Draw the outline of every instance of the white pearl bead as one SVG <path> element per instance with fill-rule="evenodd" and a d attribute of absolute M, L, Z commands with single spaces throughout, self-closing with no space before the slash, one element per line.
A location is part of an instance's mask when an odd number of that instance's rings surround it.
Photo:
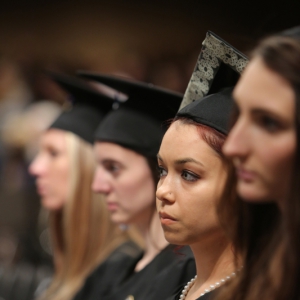
<path fill-rule="evenodd" d="M 201 297 L 211 291 L 218 287 L 222 284 L 226 282 L 226 281 L 231 279 L 232 277 L 236 276 L 236 273 L 234 272 L 229 276 L 227 276 L 214 284 L 215 285 L 210 285 L 210 287 L 209 288 L 204 290 L 204 292 L 199 296 Z M 187 294 L 193 285 L 195 280 L 196 280 L 197 276 L 197 275 L 189 281 L 185 286 L 182 291 L 179 299 L 182 300 L 184 300 L 185 299 Z"/>

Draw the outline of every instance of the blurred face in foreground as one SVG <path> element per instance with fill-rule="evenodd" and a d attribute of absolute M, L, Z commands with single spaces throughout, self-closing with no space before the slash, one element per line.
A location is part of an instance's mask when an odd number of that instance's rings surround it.
<path fill-rule="evenodd" d="M 94 148 L 97 162 L 97 166 L 92 187 L 95 192 L 104 194 L 113 222 L 120 224 L 138 224 L 142 222 L 148 221 L 153 214 L 155 199 L 155 187 L 150 168 L 145 157 L 132 150 L 123 147 L 117 144 L 106 142 L 96 142 Z"/>
<path fill-rule="evenodd" d="M 42 204 L 47 210 L 57 210 L 61 209 L 67 200 L 69 185 L 69 177 L 70 159 L 67 147 L 66 135 L 64 131 L 55 129 L 51 129 L 43 133 L 40 144 L 39 151 L 35 158 L 29 167 L 30 174 L 36 177 L 36 183 L 38 194 L 40 195 Z"/>
<path fill-rule="evenodd" d="M 203 140 L 197 126 L 183 123 L 178 119 L 170 126 L 163 139 L 158 155 L 158 161 L 160 172 L 160 181 L 159 181 L 156 194 L 157 198 L 157 208 L 166 239 L 171 243 L 182 245 L 188 244 L 188 245 L 213 239 L 223 234 L 223 232 L 218 221 L 216 210 L 216 205 L 221 195 L 227 174 L 227 170 L 220 156 Z"/>
<path fill-rule="evenodd" d="M 237 119 L 234 125 L 223 148 L 224 154 L 232 158 L 237 171 L 238 181 L 237 189 L 239 194 L 245 201 L 258 202 L 274 201 L 279 202 L 287 196 L 291 179 L 295 153 L 296 145 L 295 112 L 295 95 L 291 86 L 282 76 L 268 68 L 260 57 L 256 57 L 250 63 L 244 72 L 234 91 L 234 96 L 237 107 L 238 115 Z"/>

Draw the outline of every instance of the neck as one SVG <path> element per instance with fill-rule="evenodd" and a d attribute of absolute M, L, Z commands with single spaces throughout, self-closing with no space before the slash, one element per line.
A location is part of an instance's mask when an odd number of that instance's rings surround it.
<path fill-rule="evenodd" d="M 164 236 L 163 230 L 161 226 L 159 218 L 156 212 L 153 212 L 151 219 L 147 223 L 147 227 L 144 223 L 144 226 L 139 226 L 140 231 L 142 236 L 144 240 L 145 248 L 144 254 L 142 258 L 136 266 L 135 271 L 139 271 L 144 268 L 147 264 L 151 262 L 154 257 L 163 249 L 168 245 L 168 243 Z"/>
<path fill-rule="evenodd" d="M 190 296 L 197 298 L 205 289 L 209 288 L 209 286 L 214 284 L 227 276 L 231 275 L 235 270 L 234 261 L 234 255 L 231 248 L 231 245 L 228 241 L 224 236 L 215 236 L 209 240 L 205 242 L 202 241 L 194 244 L 190 245 L 195 257 L 197 272 L 197 278 L 193 286 L 190 291 L 188 299 L 190 299 Z"/>

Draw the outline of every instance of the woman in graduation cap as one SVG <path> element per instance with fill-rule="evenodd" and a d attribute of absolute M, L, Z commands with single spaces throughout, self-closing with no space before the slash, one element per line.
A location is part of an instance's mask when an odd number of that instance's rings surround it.
<path fill-rule="evenodd" d="M 92 192 L 91 187 L 95 166 L 92 144 L 94 139 L 94 131 L 106 112 L 111 109 L 112 100 L 98 93 L 85 84 L 64 75 L 50 73 L 51 77 L 73 97 L 74 105 L 60 115 L 42 136 L 39 151 L 29 168 L 30 173 L 36 177 L 37 190 L 41 197 L 41 203 L 44 208 L 49 211 L 50 231 L 54 259 L 55 273 L 51 284 L 40 299 L 73 299 L 75 293 L 79 290 L 88 274 L 101 262 L 108 258 L 112 251 L 127 253 L 125 257 L 138 253 L 136 247 L 130 243 L 124 244 L 127 238 L 110 220 L 105 203 L 101 197 Z M 122 245 L 122 251 L 116 249 Z"/>
<path fill-rule="evenodd" d="M 299 299 L 300 295 L 299 279 L 300 275 L 300 222 L 300 174 L 299 151 L 300 113 L 299 109 L 300 85 L 300 26 L 277 35 L 264 39 L 253 52 L 252 58 L 241 79 L 234 90 L 234 97 L 237 108 L 235 122 L 223 150 L 226 155 L 233 160 L 237 172 L 237 190 L 241 199 L 237 199 L 229 207 L 225 198 L 222 205 L 224 217 L 236 247 L 243 255 L 244 267 L 236 284 L 224 295 L 219 299 Z"/>
<path fill-rule="evenodd" d="M 134 260 L 128 265 L 120 263 L 118 268 L 123 277 L 115 280 L 114 290 L 110 296 L 104 299 L 149 299 L 166 299 L 178 285 L 182 284 L 195 274 L 195 266 L 193 257 L 188 248 L 184 247 L 176 252 L 176 246 L 170 245 L 165 239 L 155 207 L 155 194 L 158 178 L 156 158 L 163 134 L 162 122 L 174 116 L 182 99 L 182 95 L 174 93 L 145 84 L 125 79 L 97 74 L 80 73 L 86 78 L 100 82 L 129 96 L 125 102 L 119 104 L 119 108 L 107 115 L 96 131 L 95 153 L 97 161 L 97 167 L 93 184 L 93 190 L 104 195 L 109 209 L 112 221 L 120 225 L 135 225 L 141 232 L 145 245 L 145 249 L 141 256 Z M 97 293 L 93 298 L 86 297 L 85 299 L 97 299 Z M 102 277 L 98 277 L 99 283 Z"/>
<path fill-rule="evenodd" d="M 232 280 L 240 266 L 239 260 L 235 261 L 235 253 L 231 243 L 221 225 L 217 211 L 217 205 L 221 198 L 226 181 L 228 180 L 233 169 L 228 159 L 223 155 L 221 150 L 228 132 L 228 124 L 233 102 L 231 95 L 232 88 L 224 88 L 235 84 L 240 73 L 248 61 L 241 53 L 212 33 L 208 33 L 183 101 L 183 108 L 179 111 L 165 135 L 157 156 L 160 172 L 160 179 L 157 189 L 157 206 L 166 239 L 171 243 L 182 245 L 190 245 L 196 261 L 197 275 L 189 280 L 185 286 L 180 287 L 177 293 L 171 299 L 212 299 L 224 283 Z M 232 196 L 228 192 L 227 196 L 230 200 Z M 233 196 L 236 190 L 231 189 Z"/>

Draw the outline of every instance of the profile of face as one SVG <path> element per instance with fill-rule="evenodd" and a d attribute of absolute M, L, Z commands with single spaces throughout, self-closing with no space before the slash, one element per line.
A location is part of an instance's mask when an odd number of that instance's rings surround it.
<path fill-rule="evenodd" d="M 171 243 L 181 245 L 191 245 L 200 241 L 211 240 L 224 234 L 219 223 L 216 211 L 216 205 L 221 196 L 227 175 L 227 168 L 219 155 L 203 139 L 196 126 L 189 124 L 185 124 L 178 120 L 170 126 L 163 139 L 158 155 L 158 161 L 160 172 L 160 180 L 158 184 L 156 195 L 157 199 L 157 208 L 166 239 Z"/>
<path fill-rule="evenodd" d="M 256 202 L 282 201 L 286 196 L 289 190 L 289 183 L 291 179 L 296 146 L 295 111 L 295 95 L 291 86 L 282 76 L 268 68 L 260 57 L 255 57 L 249 64 L 233 92 L 238 112 L 238 116 L 235 124 L 231 131 L 223 149 L 224 154 L 232 158 L 237 171 L 238 181 L 237 187 L 238 193 L 244 200 Z"/>
<path fill-rule="evenodd" d="M 94 148 L 97 165 L 92 186 L 93 192 L 104 194 L 111 217 L 112 221 L 118 224 L 140 224 L 140 222 L 148 222 L 152 216 L 155 205 L 155 186 L 150 168 L 145 157 L 132 150 L 123 147 L 115 143 L 103 142 L 96 142 Z"/>
<path fill-rule="evenodd" d="M 36 184 L 38 193 L 40 196 L 42 205 L 50 211 L 61 210 L 67 199 L 69 184 L 69 178 L 70 160 L 67 147 L 66 135 L 64 131 L 56 129 L 50 129 L 42 134 L 38 153 L 32 162 L 29 167 L 29 173 L 36 177 Z"/>

